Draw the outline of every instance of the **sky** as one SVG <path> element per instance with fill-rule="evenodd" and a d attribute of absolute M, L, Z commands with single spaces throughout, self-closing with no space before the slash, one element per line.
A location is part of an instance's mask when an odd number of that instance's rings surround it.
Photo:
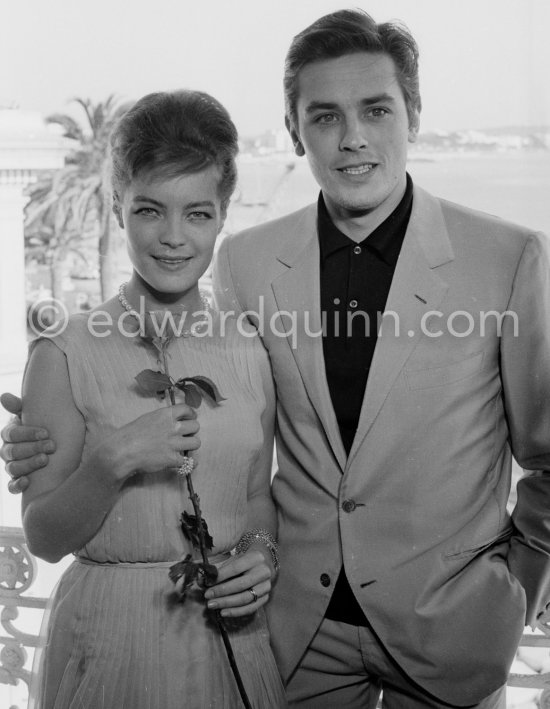
<path fill-rule="evenodd" d="M 99 101 L 114 93 L 122 100 L 136 99 L 150 91 L 190 88 L 207 90 L 227 106 L 241 134 L 248 136 L 283 127 L 282 71 L 285 53 L 292 37 L 321 15 L 345 7 L 363 7 L 378 21 L 399 18 L 409 26 L 420 46 L 420 81 L 423 103 L 422 130 L 452 130 L 524 125 L 550 125 L 550 0 L 366 0 L 347 3 L 330 0 L 116 0 L 4 0 L 0 8 L 0 106 L 34 110 L 45 114 L 74 111 L 69 100 L 76 96 Z"/>

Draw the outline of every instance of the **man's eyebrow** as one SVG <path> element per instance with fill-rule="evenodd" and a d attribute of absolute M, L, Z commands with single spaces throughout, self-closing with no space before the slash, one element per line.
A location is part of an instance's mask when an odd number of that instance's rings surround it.
<path fill-rule="evenodd" d="M 305 110 L 306 114 L 314 112 L 318 110 L 333 110 L 338 108 L 338 104 L 334 103 L 317 101 L 312 101 L 307 105 Z"/>
<path fill-rule="evenodd" d="M 391 95 L 387 93 L 382 93 L 377 95 L 368 97 L 360 100 L 360 103 L 364 106 L 369 106 L 381 103 L 395 103 L 395 98 Z M 319 110 L 334 110 L 339 108 L 339 104 L 334 102 L 316 101 L 312 101 L 307 105 L 305 110 L 306 114 L 309 114 Z"/>
<path fill-rule="evenodd" d="M 395 103 L 395 97 L 387 93 L 383 93 L 378 95 L 366 98 L 361 100 L 361 103 L 368 106 L 380 103 Z"/>

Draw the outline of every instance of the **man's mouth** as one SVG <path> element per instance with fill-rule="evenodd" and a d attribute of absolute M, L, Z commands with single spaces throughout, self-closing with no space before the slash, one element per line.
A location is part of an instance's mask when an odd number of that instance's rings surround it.
<path fill-rule="evenodd" d="M 344 174 L 355 175 L 361 175 L 365 174 L 369 172 L 377 166 L 373 163 L 364 163 L 362 164 L 353 166 L 349 166 L 337 169 Z"/>

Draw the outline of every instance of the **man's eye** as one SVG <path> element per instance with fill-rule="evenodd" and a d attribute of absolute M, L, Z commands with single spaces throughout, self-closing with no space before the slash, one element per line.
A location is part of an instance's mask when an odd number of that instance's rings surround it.
<path fill-rule="evenodd" d="M 190 218 L 195 219 L 203 220 L 212 218 L 212 216 L 210 213 L 201 211 L 194 211 L 189 214 Z"/>
<path fill-rule="evenodd" d="M 318 116 L 315 120 L 316 123 L 321 124 L 329 124 L 333 123 L 337 121 L 337 116 L 334 114 L 325 114 Z"/>
<path fill-rule="evenodd" d="M 369 116 L 376 118 L 382 118 L 387 115 L 389 113 L 387 109 L 380 107 L 375 107 L 369 110 Z"/>

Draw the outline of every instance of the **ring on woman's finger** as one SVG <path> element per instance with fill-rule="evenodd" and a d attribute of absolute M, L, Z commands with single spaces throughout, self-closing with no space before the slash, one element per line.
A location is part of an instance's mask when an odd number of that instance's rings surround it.
<path fill-rule="evenodd" d="M 258 596 L 254 588 L 255 587 L 251 587 L 247 590 L 252 594 L 253 600 L 252 602 L 256 602 L 258 600 Z"/>
<path fill-rule="evenodd" d="M 183 454 L 183 459 L 181 464 L 176 471 L 182 476 L 190 475 L 194 468 L 195 464 L 195 460 L 189 456 Z"/>

